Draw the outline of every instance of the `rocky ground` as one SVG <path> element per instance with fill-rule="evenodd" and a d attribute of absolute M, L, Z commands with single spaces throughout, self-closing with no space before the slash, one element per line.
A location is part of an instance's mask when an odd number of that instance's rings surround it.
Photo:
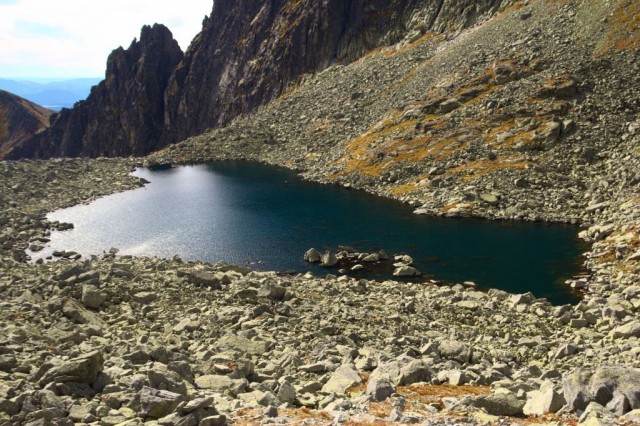
<path fill-rule="evenodd" d="M 350 66 L 337 66 L 307 79 L 269 107 L 226 128 L 186 141 L 143 160 L 148 164 L 197 162 L 229 158 L 254 159 L 298 169 L 309 179 L 357 187 L 412 203 L 421 214 L 574 222 L 583 225 L 582 237 L 593 244 L 584 261 L 589 273 L 569 283 L 585 293 L 577 306 L 554 306 L 530 294 L 513 295 L 493 290 L 484 293 L 470 287 L 358 280 L 345 277 L 283 276 L 231 266 L 118 256 L 116 250 L 88 260 L 67 252 L 59 262 L 26 264 L 24 248 L 45 245 L 49 231 L 66 225 L 46 222 L 46 212 L 142 184 L 129 174 L 135 160 L 68 160 L 0 163 L 0 243 L 2 247 L 0 262 L 0 424 L 159 424 L 163 425 L 388 423 L 457 424 L 629 424 L 640 423 L 640 314 L 640 137 L 638 52 L 615 38 L 638 7 L 632 2 L 550 2 L 541 0 L 522 3 L 481 26 L 450 37 L 416 33 L 392 48 L 376 51 Z"/>
<path fill-rule="evenodd" d="M 594 276 L 575 283 L 591 291 L 578 306 L 555 306 L 530 294 L 512 295 L 494 289 L 486 293 L 461 285 L 450 286 L 357 280 L 348 277 L 280 276 L 272 272 L 255 272 L 243 267 L 119 256 L 116 249 L 99 257 L 80 259 L 71 252 L 55 263 L 24 263 L 24 248 L 46 242 L 49 231 L 66 225 L 46 222 L 45 211 L 91 199 L 114 190 L 134 188 L 142 184 L 128 173 L 134 163 L 129 160 L 61 160 L 40 162 L 0 163 L 2 201 L 7 207 L 2 215 L 0 286 L 1 303 L 0 374 L 0 421 L 4 424 L 269 424 L 371 424 L 375 422 L 439 424 L 517 424 L 541 416 L 536 421 L 552 423 L 569 422 L 581 414 L 584 421 L 607 423 L 625 413 L 619 422 L 636 422 L 640 405 L 638 386 L 638 285 L 638 229 L 629 229 L 621 235 L 613 227 L 589 228 L 589 237 L 598 239 L 588 261 Z"/>

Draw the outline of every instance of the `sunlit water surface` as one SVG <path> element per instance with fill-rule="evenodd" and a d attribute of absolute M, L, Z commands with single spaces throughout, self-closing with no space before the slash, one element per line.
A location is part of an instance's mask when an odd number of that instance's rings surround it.
<path fill-rule="evenodd" d="M 116 246 L 122 254 L 170 258 L 177 254 L 183 259 L 251 265 L 254 269 L 284 271 L 291 270 L 324 274 L 328 270 L 303 262 L 303 253 L 311 247 L 335 250 L 338 245 L 348 245 L 363 251 L 383 249 L 388 253 L 409 253 L 415 260 L 415 266 L 430 277 L 451 282 L 473 281 L 483 288 L 494 287 L 517 293 L 530 291 L 557 304 L 575 302 L 578 298 L 562 283 L 580 270 L 580 255 L 586 248 L 576 237 L 577 229 L 571 226 L 505 221 L 466 220 L 417 216 L 408 205 L 357 191 L 305 182 L 290 171 L 254 163 L 238 162 L 221 162 L 207 165 L 188 166 L 156 171 L 140 168 L 135 174 L 152 182 L 143 188 L 102 198 L 88 205 L 80 205 L 50 213 L 49 219 L 74 223 L 74 230 L 53 233 L 51 244 L 42 255 L 47 256 L 54 250 L 74 250 L 84 255 L 99 254 Z M 391 277 L 392 267 L 388 266 L 369 269 L 354 276 L 383 279 Z"/>

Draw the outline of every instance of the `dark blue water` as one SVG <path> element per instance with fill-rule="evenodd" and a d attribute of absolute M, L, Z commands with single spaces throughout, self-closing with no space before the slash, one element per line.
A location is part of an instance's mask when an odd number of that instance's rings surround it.
<path fill-rule="evenodd" d="M 580 270 L 580 255 L 586 248 L 576 237 L 577 229 L 571 226 L 510 222 L 437 218 L 414 215 L 410 207 L 394 201 L 351 190 L 301 181 L 293 172 L 253 163 L 224 162 L 158 171 L 142 169 L 135 174 L 152 182 L 144 188 L 103 198 L 88 205 L 81 205 L 51 213 L 50 219 L 74 223 L 75 230 L 54 233 L 50 250 L 73 250 L 85 255 L 102 253 L 112 247 L 120 248 L 120 254 L 167 257 L 178 255 L 185 260 L 224 261 L 235 264 L 249 264 L 256 269 L 310 271 L 319 274 L 328 271 L 302 261 L 303 253 L 311 247 L 335 250 L 338 245 L 348 245 L 363 251 L 383 249 L 388 253 L 409 253 L 415 260 L 417 268 L 433 278 L 453 282 L 473 281 L 483 288 L 494 287 L 517 293 L 530 291 L 557 304 L 575 302 L 577 297 L 561 283 Z M 390 278 L 391 269 L 380 268 L 363 274 L 379 278 Z"/>

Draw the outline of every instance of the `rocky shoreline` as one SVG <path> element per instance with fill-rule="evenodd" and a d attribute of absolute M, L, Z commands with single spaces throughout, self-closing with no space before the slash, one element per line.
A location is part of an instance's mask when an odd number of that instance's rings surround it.
<path fill-rule="evenodd" d="M 229 265 L 117 256 L 117 250 L 90 259 L 34 264 L 24 263 L 24 249 L 36 243 L 45 244 L 49 230 L 61 225 L 46 222 L 45 213 L 116 191 L 142 186 L 142 182 L 129 174 L 136 160 L 98 160 L 1 162 L 3 203 L 9 207 L 2 212 L 0 288 L 3 314 L 0 321 L 5 336 L 0 342 L 0 421 L 4 424 L 257 424 L 276 423 L 293 424 L 369 423 L 379 420 L 398 423 L 453 424 L 517 423 L 529 415 L 550 423 L 576 420 L 605 423 L 639 421 L 637 383 L 640 289 L 638 282 L 638 227 L 627 220 L 639 205 L 630 201 L 618 207 L 614 223 L 589 227 L 582 236 L 595 242 L 586 262 L 592 274 L 575 282 L 587 294 L 579 305 L 556 307 L 530 294 L 512 295 L 496 290 L 482 292 L 461 285 L 443 286 L 360 280 L 345 277 L 283 276 Z"/>

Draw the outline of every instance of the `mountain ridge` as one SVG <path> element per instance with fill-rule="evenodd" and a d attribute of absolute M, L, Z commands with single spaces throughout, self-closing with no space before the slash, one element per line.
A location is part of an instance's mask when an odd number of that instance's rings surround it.
<path fill-rule="evenodd" d="M 0 89 L 0 160 L 4 158 L 13 148 L 28 140 L 36 133 L 42 131 L 50 125 L 49 121 L 54 112 L 14 94 Z"/>
<path fill-rule="evenodd" d="M 161 132 L 164 113 L 163 94 L 171 72 L 176 64 L 182 59 L 183 53 L 171 33 L 164 25 L 142 27 L 140 40 L 135 39 L 127 49 L 120 47 L 111 53 L 107 62 L 106 78 L 92 89 L 88 99 L 78 102 L 73 109 L 64 109 L 54 116 L 51 127 L 12 150 L 8 157 L 12 159 L 28 157 L 46 158 L 64 156 L 86 156 L 90 157 L 140 155 L 151 151 L 155 148 Z"/>

